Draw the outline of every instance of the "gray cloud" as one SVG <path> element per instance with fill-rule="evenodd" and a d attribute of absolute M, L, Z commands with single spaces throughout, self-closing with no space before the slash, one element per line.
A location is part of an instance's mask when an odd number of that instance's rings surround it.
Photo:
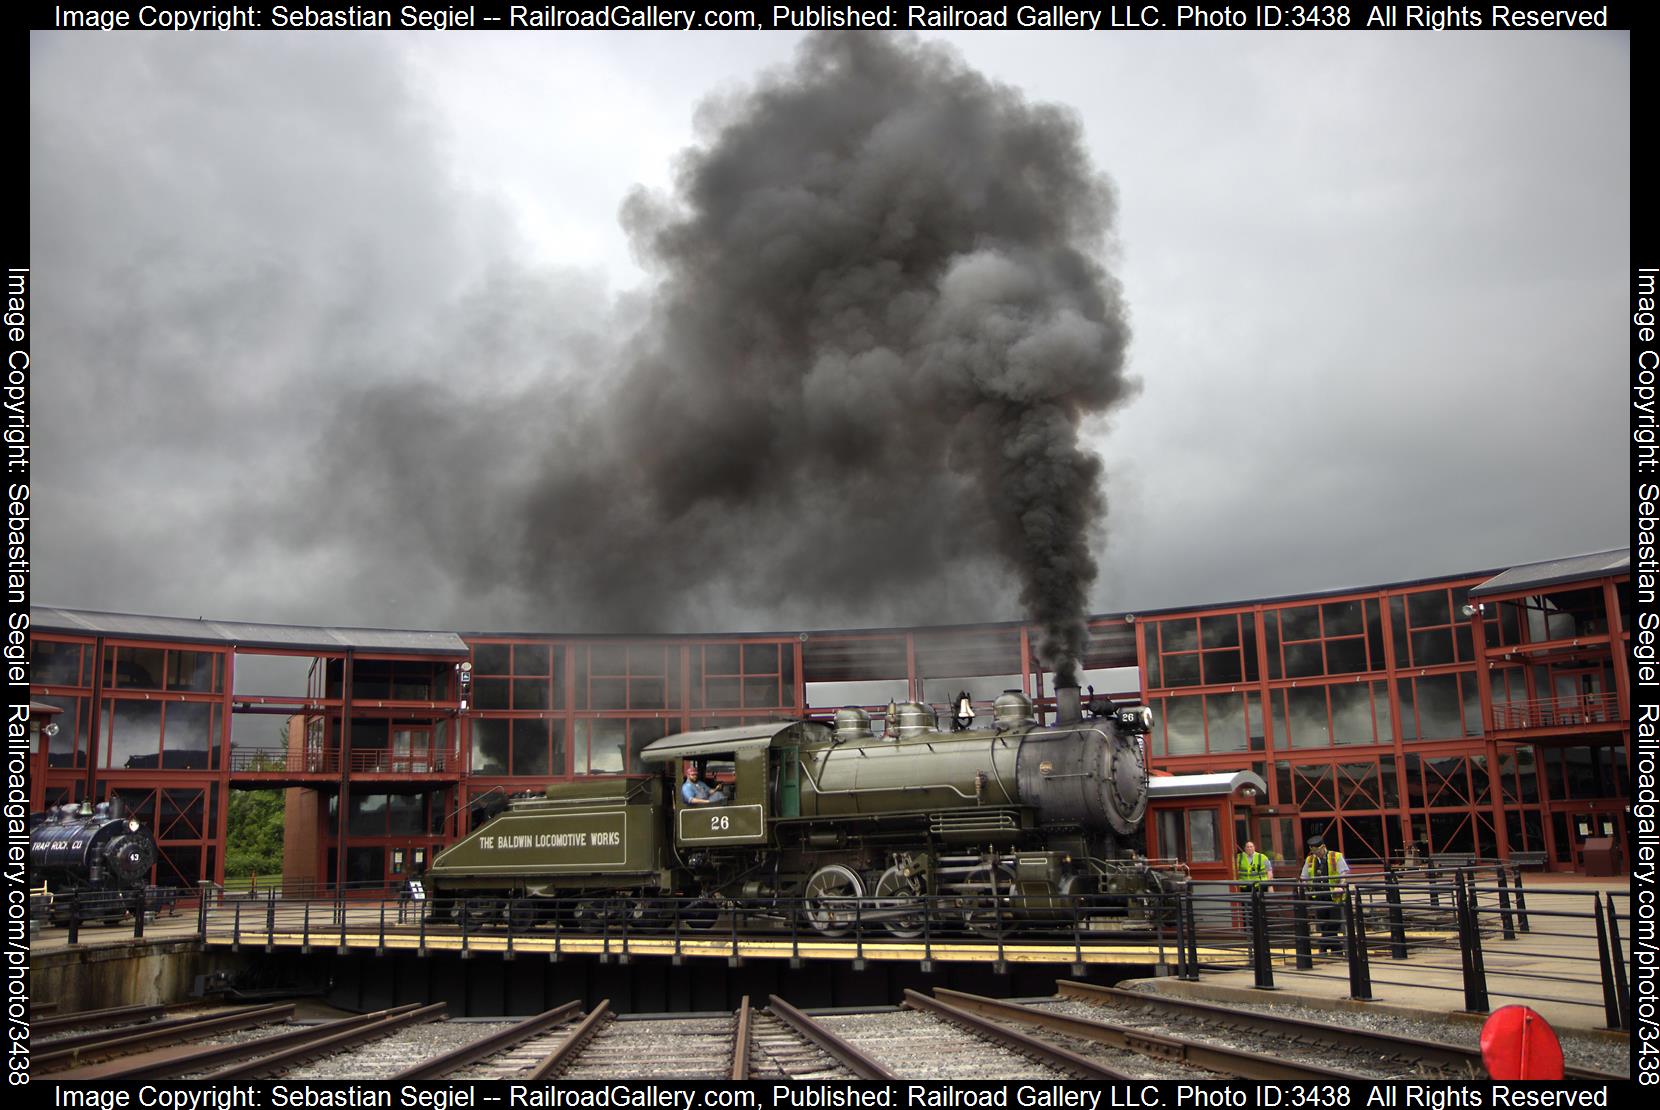
<path fill-rule="evenodd" d="M 629 199 L 624 221 L 648 273 L 646 289 L 617 297 L 613 260 L 570 251 L 566 270 L 517 238 L 536 181 L 479 180 L 445 90 L 471 73 L 412 69 L 408 41 L 386 36 L 36 36 L 31 43 L 31 219 L 36 287 L 37 597 L 56 604 L 195 615 L 468 628 L 751 628 L 1003 619 L 1030 613 L 987 487 L 1021 490 L 1003 471 L 1009 444 L 1040 461 L 1076 418 L 1101 457 L 1112 522 L 1096 542 L 1092 608 L 1150 608 L 1479 568 L 1623 543 L 1620 373 L 1629 202 L 1629 43 L 1625 36 L 1005 36 L 963 36 L 969 69 L 936 59 L 928 77 L 982 111 L 952 117 L 950 97 L 864 128 L 875 158 L 832 158 L 821 178 L 790 179 L 816 136 L 846 125 L 859 107 L 799 100 L 837 64 L 826 48 L 806 74 L 749 78 L 753 40 L 709 36 L 710 68 L 684 61 L 606 100 L 660 105 L 654 135 L 711 88 L 695 149 L 664 188 Z M 997 418 L 1119 356 L 1107 270 L 1121 276 L 1137 327 L 1127 366 L 1146 386 L 1131 398 L 1110 374 L 1062 405 L 1062 433 Z M 583 196 L 587 168 L 635 157 L 620 147 L 558 149 L 545 192 L 550 221 L 615 228 L 621 195 Z M 467 50 L 549 65 L 586 58 L 616 77 L 660 39 L 468 41 Z M 1063 202 L 1024 210 L 996 192 L 1034 152 L 1006 144 L 1020 113 L 1073 158 L 1045 183 Z M 1077 454 L 1042 486 L 1096 490 L 1091 457 Z M 1119 247 L 1104 240 L 1099 170 L 1114 176 Z M 534 144 L 539 120 L 505 105 L 492 125 Z M 835 219 L 801 213 L 833 195 Z"/>

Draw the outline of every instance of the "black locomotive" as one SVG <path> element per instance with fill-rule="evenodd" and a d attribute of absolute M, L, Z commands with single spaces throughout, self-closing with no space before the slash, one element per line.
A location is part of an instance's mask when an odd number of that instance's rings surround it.
<path fill-rule="evenodd" d="M 31 824 L 30 859 L 31 884 L 48 888 L 53 921 L 67 920 L 72 902 L 78 899 L 86 918 L 119 918 L 126 910 L 126 898 L 145 887 L 156 859 L 156 845 L 149 829 L 126 813 L 119 799 L 95 805 L 87 802 L 57 806 L 33 816 Z"/>

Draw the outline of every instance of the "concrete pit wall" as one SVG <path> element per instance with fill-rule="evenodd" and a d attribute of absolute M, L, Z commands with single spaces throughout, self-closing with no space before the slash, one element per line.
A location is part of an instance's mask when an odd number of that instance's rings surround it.
<path fill-rule="evenodd" d="M 134 941 L 50 949 L 31 953 L 31 994 L 34 1001 L 58 1003 L 58 1014 L 130 1005 L 174 1003 L 187 1000 L 198 976 L 221 971 L 233 972 L 246 965 L 246 958 L 232 953 L 205 951 L 195 939 L 171 941 Z"/>

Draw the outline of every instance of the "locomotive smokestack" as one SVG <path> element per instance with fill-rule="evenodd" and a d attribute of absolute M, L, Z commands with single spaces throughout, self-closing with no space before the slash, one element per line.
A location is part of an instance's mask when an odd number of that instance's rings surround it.
<path fill-rule="evenodd" d="M 1056 726 L 1075 724 L 1081 720 L 1080 699 L 1080 690 L 1075 681 L 1069 681 L 1061 676 L 1056 677 Z"/>

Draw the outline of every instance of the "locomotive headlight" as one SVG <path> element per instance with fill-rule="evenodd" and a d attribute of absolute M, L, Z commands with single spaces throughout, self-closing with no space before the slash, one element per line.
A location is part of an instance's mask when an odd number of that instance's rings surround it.
<path fill-rule="evenodd" d="M 130 831 L 136 833 L 140 828 L 140 822 L 136 819 L 128 819 L 127 826 Z"/>

